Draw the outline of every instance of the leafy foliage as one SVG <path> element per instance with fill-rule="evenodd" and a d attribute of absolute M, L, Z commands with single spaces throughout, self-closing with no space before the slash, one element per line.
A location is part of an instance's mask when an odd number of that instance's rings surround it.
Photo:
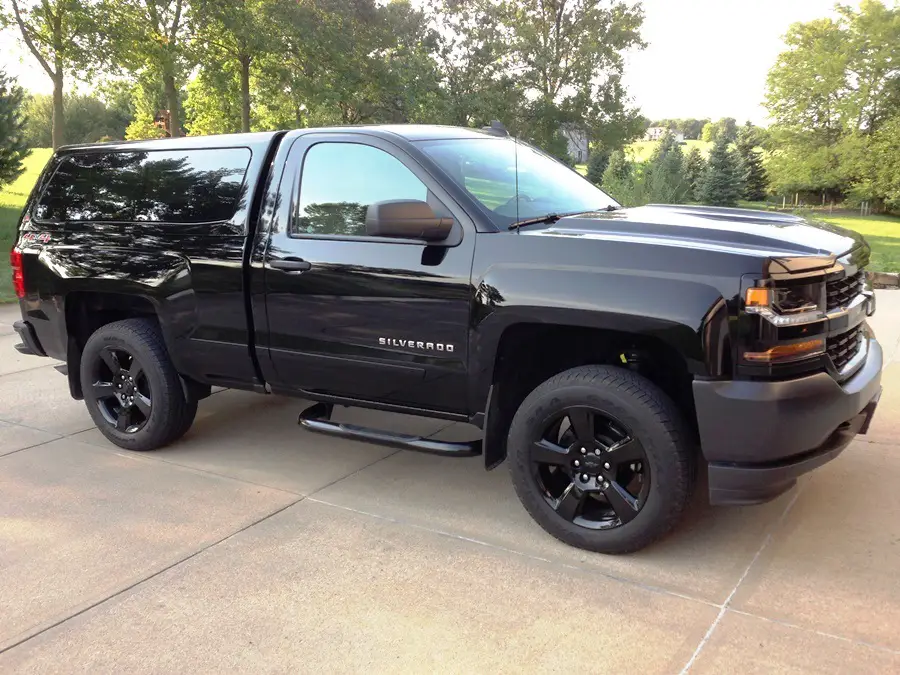
<path fill-rule="evenodd" d="M 97 142 L 104 138 L 119 140 L 125 139 L 125 130 L 134 114 L 130 102 L 130 91 L 126 91 L 124 99 L 118 94 L 119 98 L 106 100 L 96 95 L 69 95 L 64 98 L 63 108 L 66 121 L 67 143 L 90 143 Z M 51 132 L 53 109 L 53 99 L 51 95 L 35 94 L 25 101 L 25 113 L 27 120 L 25 128 L 25 140 L 29 148 L 48 147 L 52 144 Z"/>
<path fill-rule="evenodd" d="M 96 67 L 97 28 L 93 20 L 95 7 L 87 0 L 10 0 L 9 10 L 0 10 L 0 22 L 3 26 L 14 25 L 18 30 L 22 40 L 53 83 L 52 144 L 55 149 L 65 142 L 64 100 L 64 86 L 67 73 L 71 75 L 76 71 L 90 71 Z"/>
<path fill-rule="evenodd" d="M 707 119 L 683 118 L 685 119 L 664 119 L 653 121 L 649 126 L 658 127 L 664 127 L 674 132 L 683 134 L 685 140 L 701 140 L 702 133 L 705 126 L 711 122 Z"/>
<path fill-rule="evenodd" d="M 816 20 L 792 25 L 784 39 L 789 49 L 781 54 L 768 76 L 767 106 L 776 123 L 771 130 L 773 153 L 766 167 L 773 190 L 781 194 L 803 191 L 816 191 L 837 196 L 848 195 L 858 199 L 879 200 L 891 206 L 890 182 L 880 179 L 885 158 L 879 150 L 884 148 L 885 131 L 900 112 L 900 7 L 889 8 L 879 0 L 862 0 L 858 10 L 848 6 L 837 6 L 837 18 Z"/>
<path fill-rule="evenodd" d="M 635 138 L 648 123 L 630 102 L 622 80 L 625 50 L 642 47 L 639 31 L 644 16 L 640 7 L 624 0 L 571 0 L 549 3 L 538 0 L 392 0 L 38 0 L 8 0 L 22 9 L 22 38 L 35 44 L 34 52 L 57 78 L 55 45 L 68 36 L 59 77 L 57 108 L 61 135 L 63 115 L 62 73 L 80 76 L 90 66 L 116 78 L 125 74 L 130 81 L 128 138 L 159 136 L 161 119 L 172 135 L 213 133 L 340 124 L 422 122 L 482 126 L 500 118 L 513 133 L 566 160 L 567 144 L 561 130 L 567 126 L 588 135 L 591 146 L 606 154 Z M 65 11 L 64 33 L 49 29 Z M 91 15 L 104 17 L 102 25 L 91 22 Z M 119 137 L 124 129 L 101 135 Z"/>
<path fill-rule="evenodd" d="M 736 139 L 737 131 L 737 124 L 735 118 L 722 118 L 716 122 L 707 122 L 702 129 L 701 140 L 709 142 L 716 142 L 720 137 L 724 137 L 729 143 Z"/>

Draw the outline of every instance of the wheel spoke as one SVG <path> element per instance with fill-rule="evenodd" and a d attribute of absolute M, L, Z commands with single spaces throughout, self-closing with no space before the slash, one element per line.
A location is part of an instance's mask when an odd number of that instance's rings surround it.
<path fill-rule="evenodd" d="M 568 461 L 569 453 L 568 449 L 547 440 L 543 439 L 533 444 L 531 450 L 531 457 L 532 461 L 543 464 L 560 465 L 565 465 Z"/>
<path fill-rule="evenodd" d="M 137 390 L 134 395 L 134 402 L 137 408 L 145 417 L 149 417 L 151 408 L 151 399 Z"/>
<path fill-rule="evenodd" d="M 131 408 L 124 408 L 119 409 L 116 419 L 116 429 L 120 431 L 124 431 L 132 425 L 131 419 L 132 415 Z"/>
<path fill-rule="evenodd" d="M 143 374 L 143 370 L 136 358 L 132 358 L 132 362 L 129 370 L 129 374 L 136 384 L 138 382 L 138 378 Z"/>
<path fill-rule="evenodd" d="M 104 348 L 100 353 L 101 358 L 113 374 L 118 373 L 121 369 L 120 360 L 119 362 L 118 356 L 111 348 Z"/>
<path fill-rule="evenodd" d="M 614 463 L 619 464 L 623 464 L 631 462 L 644 460 L 645 455 L 641 444 L 638 440 L 631 437 L 626 438 L 612 445 L 604 455 L 604 459 L 608 459 Z"/>
<path fill-rule="evenodd" d="M 637 515 L 639 508 L 638 500 L 633 497 L 618 483 L 613 480 L 603 492 L 609 503 L 623 524 L 630 522 Z"/>
<path fill-rule="evenodd" d="M 567 487 L 554 506 L 557 513 L 568 521 L 572 521 L 580 513 L 582 505 L 585 499 L 585 493 L 573 483 Z"/>
<path fill-rule="evenodd" d="M 115 386 L 110 382 L 99 382 L 99 381 L 92 384 L 92 391 L 95 399 L 99 400 L 112 397 L 115 395 Z"/>
<path fill-rule="evenodd" d="M 569 411 L 567 415 L 571 423 L 578 441 L 585 447 L 591 446 L 595 443 L 594 430 L 594 415 L 590 410 L 583 408 L 577 408 Z"/>

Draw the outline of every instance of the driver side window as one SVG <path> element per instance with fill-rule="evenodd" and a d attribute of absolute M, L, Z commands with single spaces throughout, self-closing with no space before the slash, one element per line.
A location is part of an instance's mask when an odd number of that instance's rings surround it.
<path fill-rule="evenodd" d="M 298 213 L 291 226 L 291 235 L 338 235 L 358 237 L 366 235 L 365 221 L 367 208 L 371 203 L 389 200 L 427 200 L 428 189 L 407 167 L 389 153 L 374 147 L 355 143 L 337 142 L 324 142 L 314 145 L 308 150 L 304 159 L 301 178 Z"/>

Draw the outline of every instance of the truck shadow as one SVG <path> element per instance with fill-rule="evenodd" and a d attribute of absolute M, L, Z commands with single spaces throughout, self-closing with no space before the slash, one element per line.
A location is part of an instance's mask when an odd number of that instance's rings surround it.
<path fill-rule="evenodd" d="M 749 507 L 712 508 L 707 502 L 705 477 L 699 476 L 694 498 L 681 522 L 670 535 L 645 550 L 626 556 L 605 556 L 576 549 L 555 540 L 536 525 L 517 500 L 505 465 L 486 473 L 482 458 L 449 458 L 397 450 L 308 433 L 297 426 L 297 416 L 306 403 L 299 400 L 230 391 L 219 393 L 202 403 L 197 422 L 185 438 L 173 446 L 153 454 L 161 458 L 238 479 L 291 491 L 339 508 L 347 508 L 452 537 L 464 538 L 536 559 L 556 561 L 623 577 L 721 603 L 782 513 L 793 493 L 789 493 L 768 504 Z M 445 440 L 469 440 L 479 431 L 471 426 L 357 409 L 337 409 L 336 419 L 400 432 L 428 435 Z"/>

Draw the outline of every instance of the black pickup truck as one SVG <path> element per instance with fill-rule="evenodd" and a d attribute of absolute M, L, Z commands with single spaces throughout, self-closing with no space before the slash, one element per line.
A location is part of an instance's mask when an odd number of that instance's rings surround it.
<path fill-rule="evenodd" d="M 154 450 L 183 436 L 212 385 L 299 397 L 312 403 L 299 420 L 309 430 L 422 451 L 461 456 L 481 455 L 488 470 L 508 459 L 515 488 L 526 509 L 545 530 L 567 543 L 599 552 L 622 553 L 643 547 L 673 527 L 688 502 L 699 470 L 705 471 L 712 503 L 745 504 L 768 500 L 788 490 L 800 475 L 836 457 L 857 433 L 865 433 L 880 393 L 881 349 L 865 320 L 876 308 L 863 271 L 870 249 L 858 234 L 780 213 L 692 206 L 624 208 L 572 170 L 495 126 L 482 130 L 429 126 L 384 126 L 319 129 L 65 147 L 50 160 L 24 210 L 11 260 L 22 313 L 20 351 L 62 359 L 72 397 L 84 400 L 96 425 L 113 444 L 132 450 Z M 359 406 L 470 423 L 481 430 L 476 441 L 453 443 L 333 423 L 333 405 Z"/>

